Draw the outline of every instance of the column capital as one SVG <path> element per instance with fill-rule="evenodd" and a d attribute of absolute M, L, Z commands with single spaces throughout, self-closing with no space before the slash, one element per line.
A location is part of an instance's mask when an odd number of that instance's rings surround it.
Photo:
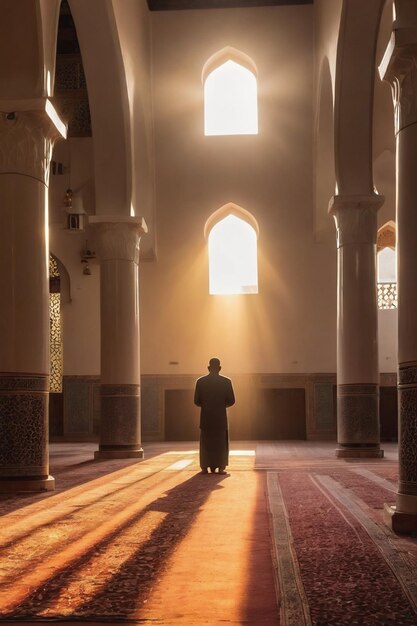
<path fill-rule="evenodd" d="M 13 101 L 0 100 L 0 174 L 19 174 L 29 176 L 38 180 L 47 185 L 49 181 L 49 167 L 53 145 L 57 139 L 66 138 L 67 130 L 50 101 L 44 98 L 40 99 Z"/>
<path fill-rule="evenodd" d="M 379 68 L 380 79 L 391 83 L 394 105 L 395 129 L 396 134 L 403 128 L 417 122 L 417 15 L 412 26 L 403 27 L 398 23 L 392 35 Z"/>
<path fill-rule="evenodd" d="M 362 243 L 376 244 L 377 230 L 376 214 L 378 210 L 382 205 L 384 201 L 384 196 L 375 194 L 367 196 L 359 196 L 355 195 L 349 196 L 333 196 L 329 203 L 329 212 L 335 219 L 337 234 L 337 247 L 339 248 L 346 244 L 353 243 L 357 244 Z"/>
<path fill-rule="evenodd" d="M 148 232 L 147 226 L 143 217 L 130 217 L 99 215 L 89 217 L 89 222 L 94 229 L 96 237 L 98 257 L 102 260 L 123 260 L 134 261 L 137 265 L 139 262 L 139 249 L 140 239 L 142 235 Z"/>

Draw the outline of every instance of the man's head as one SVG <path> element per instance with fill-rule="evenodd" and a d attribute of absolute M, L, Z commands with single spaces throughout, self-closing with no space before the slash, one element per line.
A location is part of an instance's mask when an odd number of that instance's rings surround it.
<path fill-rule="evenodd" d="M 221 369 L 220 360 L 217 358 L 211 358 L 209 361 L 208 369 L 210 373 L 219 373 Z"/>

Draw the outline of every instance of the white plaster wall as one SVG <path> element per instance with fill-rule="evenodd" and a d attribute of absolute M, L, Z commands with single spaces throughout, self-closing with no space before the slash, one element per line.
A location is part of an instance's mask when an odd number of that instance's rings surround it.
<path fill-rule="evenodd" d="M 398 345 L 398 337 L 397 333 L 398 329 L 398 313 L 396 309 L 389 310 L 378 310 L 378 330 L 379 352 L 379 367 L 381 373 L 387 372 L 389 373 L 396 372 L 398 367 L 397 363 Z"/>
<path fill-rule="evenodd" d="M 90 261 L 90 267 L 92 272 L 90 276 L 83 275 L 83 265 L 81 261 L 81 254 L 87 243 L 89 247 L 93 247 L 88 225 L 84 232 L 71 232 L 65 229 L 65 212 L 62 207 L 65 192 L 70 184 L 75 193 L 79 191 L 83 197 L 85 210 L 90 214 L 94 214 L 95 210 L 94 202 L 92 142 L 92 138 L 75 138 L 56 144 L 52 158 L 64 165 L 64 175 L 50 176 L 49 210 L 50 218 L 49 236 L 50 240 L 50 250 L 64 265 L 69 275 L 70 283 L 69 301 L 62 297 L 63 369 L 64 375 L 98 375 L 100 371 L 100 310 L 99 267 L 98 261 Z"/>
<path fill-rule="evenodd" d="M 315 372 L 336 371 L 336 301 L 335 242 L 315 243 L 313 238 L 312 145 L 313 111 L 313 9 L 311 5 L 295 7 L 273 7 L 258 9 L 162 12 L 152 14 L 157 208 L 157 262 L 141 264 L 141 333 L 143 373 L 174 374 L 204 371 L 208 358 L 214 354 L 221 358 L 226 372 Z M 240 49 L 253 59 L 258 69 L 259 103 L 259 136 L 205 137 L 203 133 L 203 90 L 200 71 L 211 54 L 228 45 Z M 205 221 L 218 208 L 231 201 L 252 212 L 259 224 L 259 295 L 229 296 L 208 296 L 207 248 L 203 233 Z"/>

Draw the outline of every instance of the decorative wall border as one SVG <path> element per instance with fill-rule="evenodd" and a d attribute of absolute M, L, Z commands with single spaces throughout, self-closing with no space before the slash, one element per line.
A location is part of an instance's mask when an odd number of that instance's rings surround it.
<path fill-rule="evenodd" d="M 44 392 L 45 393 L 49 391 L 49 376 L 46 374 L 22 373 L 9 373 L 0 373 L 0 393 L 5 392 L 17 392 L 15 393 L 23 392 L 40 393 Z"/>

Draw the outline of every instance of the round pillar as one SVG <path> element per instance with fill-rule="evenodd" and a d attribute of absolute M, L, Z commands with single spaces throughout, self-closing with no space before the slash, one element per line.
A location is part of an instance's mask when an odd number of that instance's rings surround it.
<path fill-rule="evenodd" d="M 2 296 L 0 323 L 0 491 L 27 491 L 54 489 L 54 480 L 49 474 L 48 435 L 49 355 L 48 206 L 47 202 L 49 165 L 54 141 L 65 132 L 49 102 L 44 100 L 30 102 L 40 108 L 28 112 L 18 103 L 0 104 L 7 111 L 0 113 L 0 289 Z"/>
<path fill-rule="evenodd" d="M 95 458 L 142 458 L 140 411 L 140 365 L 139 320 L 139 245 L 141 235 L 148 230 L 142 218 L 130 217 L 121 217 L 97 216 L 89 220 L 95 229 L 98 253 L 100 259 L 101 287 L 101 410 L 99 450 L 95 454 Z"/>
<path fill-rule="evenodd" d="M 337 425 L 339 446 L 336 450 L 336 457 L 383 457 L 383 452 L 380 448 L 379 423 L 379 387 L 377 319 L 376 268 L 376 213 L 383 201 L 380 196 L 335 196 L 331 202 L 330 211 L 336 221 L 337 237 L 338 277 L 337 290 L 338 295 L 337 320 Z"/>
<path fill-rule="evenodd" d="M 385 520 L 395 532 L 407 533 L 417 531 L 417 318 L 417 214 L 416 210 L 417 196 L 417 180 L 415 169 L 417 158 L 417 77 L 416 73 L 417 57 L 417 4 L 395 0 L 397 19 L 395 28 L 380 68 L 381 77 L 391 83 L 393 96 L 397 144 L 397 264 L 398 298 L 398 395 L 399 417 L 399 484 L 395 506 L 385 505 Z"/>

